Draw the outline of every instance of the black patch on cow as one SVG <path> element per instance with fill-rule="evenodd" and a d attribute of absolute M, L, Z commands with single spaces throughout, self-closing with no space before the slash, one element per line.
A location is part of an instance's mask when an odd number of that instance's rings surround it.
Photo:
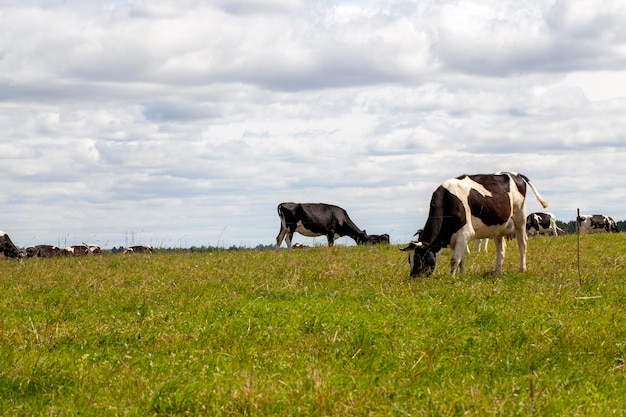
<path fill-rule="evenodd" d="M 591 227 L 595 229 L 600 229 L 605 228 L 606 223 L 606 219 L 605 216 L 601 215 L 593 215 L 590 217 Z"/>
<path fill-rule="evenodd" d="M 539 226 L 541 226 L 541 228 L 546 229 L 550 228 L 551 224 L 551 218 L 550 214 L 544 213 L 534 213 L 538 216 L 539 220 Z"/>
<path fill-rule="evenodd" d="M 509 175 L 474 175 L 469 177 L 474 181 L 480 184 L 491 193 L 491 196 L 484 196 L 473 188 L 469 192 L 468 202 L 472 216 L 479 218 L 485 225 L 490 226 L 507 223 L 511 215 L 511 210 L 509 192 L 510 190 Z"/>
<path fill-rule="evenodd" d="M 449 245 L 452 235 L 466 224 L 466 214 L 464 206 L 460 199 L 442 186 L 439 186 L 433 194 L 431 200 L 428 218 L 422 233 L 420 234 L 419 241 L 426 243 L 433 251 L 438 252 L 441 248 Z"/>
<path fill-rule="evenodd" d="M 526 195 L 527 187 L 527 183 L 530 183 L 530 180 L 525 175 L 521 174 L 516 174 L 516 175 L 511 173 L 509 178 L 512 178 L 515 183 L 517 188 L 521 195 L 525 196 Z"/>

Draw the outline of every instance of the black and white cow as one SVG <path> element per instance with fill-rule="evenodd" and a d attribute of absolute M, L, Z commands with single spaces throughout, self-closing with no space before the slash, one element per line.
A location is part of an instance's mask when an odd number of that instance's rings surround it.
<path fill-rule="evenodd" d="M 577 223 L 578 229 L 581 234 L 593 233 L 608 232 L 619 232 L 616 222 L 609 216 L 598 214 L 593 215 L 582 215 L 578 216 Z"/>
<path fill-rule="evenodd" d="M 565 231 L 557 226 L 554 214 L 541 212 L 536 212 L 528 215 L 526 219 L 526 231 L 529 236 L 533 236 L 537 234 L 545 234 L 555 236 L 559 234 L 565 234 Z"/>
<path fill-rule="evenodd" d="M 46 244 L 42 245 L 30 246 L 26 248 L 26 257 L 30 257 L 49 258 L 61 256 L 63 255 L 63 250 L 56 246 L 52 245 L 47 245 Z"/>
<path fill-rule="evenodd" d="M 489 240 L 488 238 L 483 238 L 485 239 L 476 239 L 476 251 L 479 252 L 487 252 Z M 466 253 L 470 255 L 471 251 L 468 244 L 466 249 Z"/>
<path fill-rule="evenodd" d="M 148 245 L 137 245 L 128 247 L 123 253 L 125 254 L 142 253 L 153 253 L 154 249 L 151 245 L 147 244 Z"/>
<path fill-rule="evenodd" d="M 85 247 L 87 247 L 87 254 L 90 255 L 98 255 L 102 254 L 102 250 L 100 246 L 95 244 L 90 244 L 82 242 Z"/>
<path fill-rule="evenodd" d="M 344 236 L 348 236 L 355 240 L 356 244 L 365 244 L 369 243 L 368 236 L 364 230 L 359 229 L 356 225 L 349 217 L 347 213 L 343 208 L 333 205 L 322 203 L 297 203 L 288 202 L 279 204 L 277 208 L 280 219 L 281 225 L 279 233 L 276 239 L 276 247 L 279 248 L 283 240 L 285 240 L 289 249 L 292 247 L 292 238 L 295 231 L 307 237 L 327 236 L 328 246 L 333 246 L 335 239 Z"/>
<path fill-rule="evenodd" d="M 88 247 L 84 245 L 74 245 L 66 247 L 62 250 L 64 256 L 86 256 L 88 252 Z"/>
<path fill-rule="evenodd" d="M 417 242 L 413 242 L 400 250 L 409 251 L 409 260 L 411 267 L 411 276 L 430 275 L 434 270 L 438 253 L 445 247 L 451 247 L 453 251 L 451 258 L 451 272 L 452 276 L 460 265 L 461 274 L 465 272 L 464 257 L 468 243 L 474 239 L 493 238 L 497 253 L 494 274 L 501 273 L 506 246 L 504 238 L 514 231 L 516 236 L 520 257 L 520 271 L 526 271 L 526 250 L 527 238 L 525 226 L 526 215 L 525 211 L 527 185 L 531 188 L 537 199 L 544 208 L 548 206 L 529 179 L 525 175 L 509 172 L 500 172 L 493 174 L 465 175 L 443 182 L 432 195 L 429 214 L 423 230 L 420 234 Z"/>
<path fill-rule="evenodd" d="M 11 258 L 21 258 L 26 255 L 18 249 L 11 240 L 8 234 L 0 230 L 0 252 L 4 257 Z"/>
<path fill-rule="evenodd" d="M 102 254 L 102 251 L 99 245 L 90 244 L 84 243 L 81 245 L 75 245 L 69 246 L 63 249 L 63 254 L 66 256 L 84 256 L 89 255 Z"/>

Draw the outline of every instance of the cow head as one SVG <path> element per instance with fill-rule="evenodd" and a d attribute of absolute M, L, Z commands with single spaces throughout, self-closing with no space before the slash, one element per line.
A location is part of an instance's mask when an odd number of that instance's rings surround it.
<path fill-rule="evenodd" d="M 353 238 L 357 244 L 358 245 L 364 245 L 371 244 L 370 235 L 369 236 L 365 230 L 362 231 L 359 231 Z M 336 238 L 339 236 L 335 236 Z"/>
<path fill-rule="evenodd" d="M 420 276 L 430 276 L 435 269 L 437 252 L 429 245 L 423 242 L 411 242 L 407 247 L 399 249 L 402 251 L 409 251 L 409 255 L 408 258 L 411 269 L 410 273 L 411 277 Z"/>

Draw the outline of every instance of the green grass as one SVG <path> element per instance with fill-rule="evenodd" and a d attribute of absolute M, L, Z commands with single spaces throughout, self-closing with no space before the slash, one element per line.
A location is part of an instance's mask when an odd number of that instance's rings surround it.
<path fill-rule="evenodd" d="M 581 240 L 580 274 L 577 262 L 577 236 L 530 239 L 527 273 L 517 272 L 517 245 L 510 241 L 503 276 L 491 277 L 495 253 L 468 255 L 466 275 L 448 276 L 449 251 L 444 251 L 433 277 L 410 280 L 406 255 L 393 246 L 316 248 L 301 250 L 222 252 L 189 254 L 164 252 L 143 256 L 108 255 L 86 258 L 0 260 L 0 415 L 73 415 L 342 416 L 560 415 L 598 416 L 626 415 L 626 234 L 585 236 Z"/>

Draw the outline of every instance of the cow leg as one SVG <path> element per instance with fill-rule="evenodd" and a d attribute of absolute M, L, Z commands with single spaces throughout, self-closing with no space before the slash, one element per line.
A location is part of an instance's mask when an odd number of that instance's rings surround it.
<path fill-rule="evenodd" d="M 454 276 L 457 268 L 460 266 L 460 272 L 465 274 L 465 266 L 464 261 L 465 251 L 467 250 L 468 242 L 467 240 L 457 238 L 456 242 L 452 243 L 453 250 L 450 263 L 451 271 L 451 275 Z"/>
<path fill-rule="evenodd" d="M 276 246 L 278 249 L 281 245 L 283 240 L 288 232 L 288 230 L 281 226 L 281 228 L 278 235 L 276 239 Z"/>
<path fill-rule="evenodd" d="M 331 247 L 334 245 L 334 238 L 335 234 L 334 231 L 330 231 L 327 235 L 328 246 Z"/>
<path fill-rule="evenodd" d="M 526 271 L 526 256 L 527 242 L 528 238 L 524 227 L 516 227 L 516 236 L 518 247 L 520 258 L 520 271 L 522 272 Z"/>
<path fill-rule="evenodd" d="M 288 249 L 291 250 L 292 248 L 292 244 L 293 232 L 289 230 L 286 234 L 285 239 Z"/>
<path fill-rule="evenodd" d="M 494 241 L 496 248 L 496 262 L 494 271 L 493 275 L 499 275 L 502 270 L 502 266 L 506 253 L 506 243 L 503 236 L 495 236 Z"/>

